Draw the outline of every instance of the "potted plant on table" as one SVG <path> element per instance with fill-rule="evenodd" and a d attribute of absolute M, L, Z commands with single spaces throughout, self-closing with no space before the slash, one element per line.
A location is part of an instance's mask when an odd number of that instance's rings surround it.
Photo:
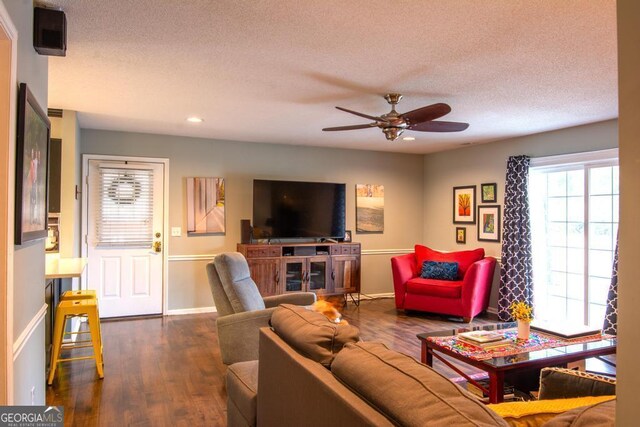
<path fill-rule="evenodd" d="M 513 302 L 510 307 L 511 315 L 517 322 L 518 327 L 518 331 L 517 338 L 523 340 L 529 339 L 530 329 L 530 324 L 533 319 L 533 307 L 522 300 L 518 302 Z"/>

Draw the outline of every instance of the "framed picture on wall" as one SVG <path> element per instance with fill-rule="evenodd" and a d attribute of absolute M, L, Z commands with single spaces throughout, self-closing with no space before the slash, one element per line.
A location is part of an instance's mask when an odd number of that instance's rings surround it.
<path fill-rule="evenodd" d="M 501 220 L 500 215 L 501 209 L 500 205 L 487 205 L 478 207 L 478 216 L 479 224 L 477 228 L 478 232 L 477 241 L 500 242 L 500 237 Z"/>
<path fill-rule="evenodd" d="M 461 244 L 465 244 L 466 242 L 466 228 L 464 227 L 456 227 L 456 243 Z"/>
<path fill-rule="evenodd" d="M 472 186 L 462 186 L 453 188 L 453 224 L 475 224 L 476 222 L 475 216 L 476 202 L 476 185 Z"/>
<path fill-rule="evenodd" d="M 485 183 L 481 185 L 481 199 L 482 203 L 493 203 L 497 202 L 497 183 Z"/>
<path fill-rule="evenodd" d="M 346 229 L 345 234 L 343 241 L 346 242 L 350 242 L 352 241 L 352 237 L 351 230 L 347 230 Z"/>
<path fill-rule="evenodd" d="M 16 164 L 15 221 L 15 244 L 19 245 L 29 241 L 45 238 L 47 234 L 48 169 L 49 163 L 50 121 L 24 82 L 19 85 L 18 104 L 18 110 Z"/>

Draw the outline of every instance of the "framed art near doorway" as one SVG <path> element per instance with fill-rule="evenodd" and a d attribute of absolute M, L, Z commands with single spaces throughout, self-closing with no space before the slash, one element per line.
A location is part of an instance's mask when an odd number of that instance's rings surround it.
<path fill-rule="evenodd" d="M 16 167 L 15 218 L 15 244 L 19 245 L 29 241 L 47 237 L 47 198 L 48 187 L 47 183 L 50 129 L 49 119 L 37 102 L 25 83 L 19 85 L 18 104 Z"/>

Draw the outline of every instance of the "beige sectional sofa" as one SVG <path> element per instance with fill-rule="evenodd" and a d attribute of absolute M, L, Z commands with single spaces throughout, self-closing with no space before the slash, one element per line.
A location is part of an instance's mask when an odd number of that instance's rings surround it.
<path fill-rule="evenodd" d="M 389 349 L 380 343 L 358 341 L 357 328 L 328 321 L 323 315 L 298 307 L 284 305 L 273 313 L 272 328 L 260 329 L 259 360 L 230 365 L 227 373 L 228 419 L 229 426 L 383 426 L 505 426 L 510 425 L 498 413 L 440 374 L 410 357 Z M 551 420 L 549 426 L 589 425 L 589 418 L 597 415 L 599 425 L 613 425 L 614 401 L 604 402 L 565 413 L 559 424 Z M 575 424 L 577 420 L 588 424 Z"/>

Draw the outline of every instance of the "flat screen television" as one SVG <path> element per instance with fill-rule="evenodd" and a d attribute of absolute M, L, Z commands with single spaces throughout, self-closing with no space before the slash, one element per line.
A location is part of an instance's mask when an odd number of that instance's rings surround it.
<path fill-rule="evenodd" d="M 345 184 L 332 183 L 283 181 L 269 180 L 253 180 L 253 237 L 259 239 L 298 238 L 327 238 L 342 239 L 345 234 Z"/>

